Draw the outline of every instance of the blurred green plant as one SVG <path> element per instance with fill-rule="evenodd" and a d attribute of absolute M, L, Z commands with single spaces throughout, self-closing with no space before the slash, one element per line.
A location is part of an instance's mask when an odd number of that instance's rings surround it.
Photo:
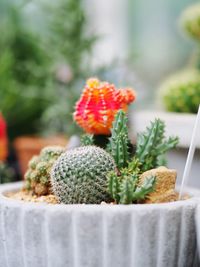
<path fill-rule="evenodd" d="M 42 46 L 42 42 L 40 38 L 26 27 L 26 23 L 23 19 L 23 7 L 24 7 L 20 1 L 2 0 L 0 3 L 0 52 L 0 107 L 8 123 L 8 132 L 10 137 L 14 137 L 17 135 L 31 133 L 36 131 L 38 119 L 48 104 L 48 102 L 45 98 L 45 91 L 48 85 L 48 80 L 50 76 L 49 69 L 49 58 Z"/>
<path fill-rule="evenodd" d="M 185 9 L 181 15 L 180 20 L 180 21 L 181 26 L 185 32 L 189 37 L 198 40 L 196 41 L 200 41 L 200 4 L 198 3 L 197 3 Z"/>
<path fill-rule="evenodd" d="M 63 132 L 69 134 L 69 135 L 79 131 L 77 126 L 73 122 L 72 115 L 75 103 L 80 94 L 80 91 L 83 85 L 85 78 L 90 74 L 90 54 L 94 44 L 97 39 L 96 35 L 86 33 L 88 23 L 82 0 L 58 0 L 52 4 L 46 3 L 42 7 L 50 14 L 47 19 L 50 34 L 47 47 L 51 52 L 53 57 L 55 78 L 54 81 L 54 90 L 53 95 L 49 99 L 51 103 L 49 107 L 44 113 L 41 120 L 41 125 L 44 130 L 44 133 L 51 134 L 58 132 Z"/>
<path fill-rule="evenodd" d="M 165 107 L 168 111 L 177 112 L 193 113 L 197 113 L 200 100 L 200 4 L 195 4 L 190 6 L 183 11 L 180 18 L 180 24 L 185 33 L 191 38 L 195 39 L 197 42 L 197 50 L 195 54 L 193 54 L 192 61 L 189 69 L 185 70 L 174 75 L 170 77 L 164 81 L 160 88 L 160 94 L 163 103 Z"/>
<path fill-rule="evenodd" d="M 1 161 L 0 162 L 0 184 L 6 183 L 13 182 L 15 178 L 15 175 L 14 170 L 5 163 Z"/>
<path fill-rule="evenodd" d="M 8 123 L 8 127 L 9 137 L 13 138 L 19 135 L 36 133 L 39 131 L 43 133 L 52 134 L 63 132 L 67 134 L 72 134 L 77 128 L 72 127 L 72 115 L 74 104 L 79 95 L 79 89 L 75 88 L 81 88 L 81 80 L 86 78 L 89 64 L 87 63 L 88 56 L 96 39 L 94 35 L 87 36 L 86 33 L 87 22 L 85 12 L 81 0 L 60 0 L 53 2 L 43 0 L 39 1 L 35 0 L 31 1 L 31 4 L 37 6 L 37 13 L 34 14 L 34 9 L 28 1 L 20 0 L 0 0 L 0 32 L 1 36 L 0 43 L 0 107 Z M 37 20 L 32 18 L 37 15 Z M 35 23 L 34 28 L 31 24 Z"/>
<path fill-rule="evenodd" d="M 161 89 L 160 89 L 164 105 L 168 111 L 176 112 L 191 113 L 197 113 L 199 104 L 200 104 L 200 74 L 198 70 L 187 70 L 189 71 L 184 71 L 171 77 L 162 84 Z"/>

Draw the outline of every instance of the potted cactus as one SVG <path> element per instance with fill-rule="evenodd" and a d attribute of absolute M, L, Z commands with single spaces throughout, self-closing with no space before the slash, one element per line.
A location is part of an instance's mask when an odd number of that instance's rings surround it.
<path fill-rule="evenodd" d="M 131 148 L 128 135 L 127 118 L 127 105 L 134 100 L 135 92 L 131 89 L 125 89 L 117 90 L 114 85 L 103 83 L 95 79 L 88 81 L 81 97 L 76 106 L 74 116 L 75 121 L 86 131 L 86 135 L 82 139 L 81 146 L 67 150 L 63 148 L 53 147 L 43 149 L 39 155 L 30 161 L 23 190 L 19 191 L 23 184 L 19 183 L 0 187 L 0 212 L 2 220 L 0 230 L 0 266 L 52 266 L 56 267 L 69 266 L 133 266 L 137 267 L 146 266 L 191 266 L 195 265 L 196 233 L 194 218 L 198 201 L 197 197 L 200 193 L 188 188 L 187 193 L 191 196 L 185 200 L 177 201 L 177 194 L 174 189 L 176 177 L 176 171 L 161 166 L 165 163 L 163 157 L 168 150 L 175 147 L 178 141 L 177 137 L 165 137 L 165 123 L 159 119 L 154 120 L 146 130 L 138 135 L 136 146 Z M 41 202 L 50 193 L 55 197 L 57 204 L 51 205 Z M 26 194 L 32 195 L 31 202 L 21 201 Z M 37 187 L 42 185 L 46 189 L 41 192 Z"/>

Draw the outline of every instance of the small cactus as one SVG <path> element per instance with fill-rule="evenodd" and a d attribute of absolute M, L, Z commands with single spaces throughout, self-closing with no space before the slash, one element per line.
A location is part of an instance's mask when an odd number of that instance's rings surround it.
<path fill-rule="evenodd" d="M 116 166 L 112 157 L 104 150 L 100 148 L 93 146 L 86 146 L 73 149 L 65 152 L 56 162 L 53 167 L 51 173 L 51 181 L 54 194 L 56 195 L 61 203 L 70 204 L 80 203 L 93 204 L 97 204 L 103 201 L 109 201 L 110 197 L 107 191 L 107 173 L 116 170 Z"/>
<path fill-rule="evenodd" d="M 114 171 L 109 172 L 107 176 L 108 180 L 108 190 L 111 196 L 117 203 L 124 204 L 130 204 L 145 199 L 149 193 L 153 192 L 156 181 L 156 177 L 152 176 L 146 177 L 144 181 L 138 185 L 140 174 L 147 170 L 155 168 L 159 166 L 161 162 L 160 158 L 164 156 L 167 151 L 173 148 L 177 145 L 178 141 L 178 137 L 170 137 L 166 140 L 164 135 L 165 131 L 165 126 L 164 122 L 157 118 L 155 121 L 151 123 L 150 127 L 147 127 L 146 131 L 138 135 L 136 145 L 136 151 L 134 157 L 129 161 L 124 161 L 128 165 L 125 166 L 118 164 L 118 172 Z M 124 121 L 120 129 L 124 129 L 126 124 Z M 115 158 L 115 153 L 113 154 L 114 158 Z M 114 146 L 115 149 L 118 146 Z"/>
<path fill-rule="evenodd" d="M 122 109 L 127 112 L 128 105 L 135 100 L 135 92 L 131 88 L 119 89 L 117 90 L 114 85 L 107 82 L 100 82 L 98 79 L 94 78 L 88 80 L 80 99 L 76 104 L 74 115 L 74 119 L 77 123 L 86 133 L 98 135 L 109 135 L 115 115 L 118 110 Z"/>
<path fill-rule="evenodd" d="M 199 104 L 200 102 L 200 72 L 196 70 L 189 70 L 180 73 L 171 77 L 162 84 L 160 90 L 160 94 L 162 98 L 165 108 L 169 111 L 174 112 L 193 113 L 197 113 Z"/>
<path fill-rule="evenodd" d="M 65 150 L 63 147 L 57 146 L 49 146 L 51 147 L 46 147 L 42 149 L 40 155 L 36 156 L 33 157 L 29 162 L 29 167 L 25 175 L 26 188 L 27 190 L 31 190 L 37 195 L 42 196 L 40 195 L 45 195 L 51 192 L 50 175 L 51 168 L 54 163 L 58 158 Z"/>
<path fill-rule="evenodd" d="M 85 134 L 81 136 L 81 145 L 84 146 L 94 145 L 94 139 L 93 135 Z"/>
<path fill-rule="evenodd" d="M 146 178 L 144 182 L 140 185 L 137 185 L 139 179 L 139 175 L 135 173 L 135 172 L 131 174 L 127 172 L 124 170 L 120 175 L 113 171 L 108 174 L 108 189 L 112 197 L 116 202 L 116 203 L 123 204 L 131 204 L 134 202 L 145 199 L 147 195 L 153 191 L 155 185 L 156 179 L 154 176 L 150 176 Z"/>
<path fill-rule="evenodd" d="M 128 146 L 130 143 L 128 136 L 128 132 L 127 123 L 128 120 L 126 115 L 124 111 L 120 110 L 116 115 L 115 118 L 111 132 L 111 136 L 109 140 L 108 148 L 107 148 L 110 153 L 113 157 L 115 161 L 118 168 L 123 168 L 127 166 L 129 159 L 129 155 Z"/>

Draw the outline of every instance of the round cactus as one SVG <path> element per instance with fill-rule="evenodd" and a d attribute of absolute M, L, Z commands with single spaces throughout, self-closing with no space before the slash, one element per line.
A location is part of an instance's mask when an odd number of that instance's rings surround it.
<path fill-rule="evenodd" d="M 93 204 L 97 204 L 102 202 L 100 201 L 108 201 L 110 197 L 107 191 L 107 173 L 113 170 L 116 170 L 116 166 L 112 157 L 104 150 L 100 148 L 93 146 L 86 146 L 77 148 L 67 151 L 57 160 L 52 169 L 51 174 L 51 182 L 54 194 L 56 195 L 61 203 L 70 204 L 80 203 Z"/>
<path fill-rule="evenodd" d="M 27 190 L 32 190 L 35 194 L 40 196 L 43 195 L 49 194 L 51 190 L 50 177 L 50 172 L 52 167 L 54 163 L 58 158 L 65 150 L 63 147 L 57 146 L 49 146 L 51 147 L 46 147 L 42 149 L 40 155 L 36 156 L 33 157 L 29 162 L 29 167 L 25 175 L 26 187 Z"/>
<path fill-rule="evenodd" d="M 199 3 L 188 7 L 182 14 L 180 21 L 181 25 L 187 34 L 194 39 L 200 41 L 200 22 L 199 24 L 200 18 L 200 5 Z"/>
<path fill-rule="evenodd" d="M 198 107 L 200 102 L 200 72 L 196 70 L 189 70 L 191 71 L 186 71 L 173 76 L 164 82 L 160 89 L 161 96 L 165 107 L 168 111 L 176 112 L 195 113 L 198 111 Z"/>

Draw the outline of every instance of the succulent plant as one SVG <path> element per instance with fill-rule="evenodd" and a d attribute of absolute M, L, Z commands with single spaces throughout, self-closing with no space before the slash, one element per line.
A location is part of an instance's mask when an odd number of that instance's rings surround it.
<path fill-rule="evenodd" d="M 50 146 L 42 149 L 40 155 L 36 156 L 33 157 L 29 162 L 29 167 L 25 175 L 26 187 L 27 190 L 31 190 L 37 195 L 42 196 L 40 195 L 45 195 L 51 192 L 50 176 L 50 172 L 52 167 L 54 163 L 58 158 L 65 150 L 63 147 L 57 146 Z"/>
<path fill-rule="evenodd" d="M 118 168 L 123 168 L 127 166 L 130 157 L 129 152 L 129 147 L 128 147 L 130 143 L 128 136 L 128 132 L 127 123 L 128 120 L 126 115 L 124 111 L 123 110 L 119 110 L 115 117 L 115 118 L 111 132 L 111 135 L 107 149 L 113 157 Z"/>
<path fill-rule="evenodd" d="M 142 184 L 138 184 L 140 174 L 146 171 L 157 167 L 161 165 L 161 160 L 167 151 L 173 148 L 177 145 L 178 141 L 178 137 L 170 137 L 166 140 L 164 134 L 165 130 L 165 126 L 164 122 L 157 118 L 155 121 L 151 123 L 150 127 L 147 127 L 146 131 L 138 135 L 136 144 L 136 148 L 135 155 L 129 162 L 127 157 L 125 162 L 124 157 L 127 153 L 127 144 L 125 150 L 120 149 L 118 164 L 118 172 L 114 171 L 110 172 L 107 176 L 108 180 L 108 190 L 111 196 L 117 203 L 126 204 L 130 204 L 136 201 L 144 199 L 147 195 L 153 191 L 155 186 L 156 178 L 155 176 L 150 176 L 145 179 Z M 124 122 L 120 126 L 123 131 L 126 126 L 126 120 L 122 120 L 119 118 L 125 114 L 119 112 L 117 116 L 114 125 L 117 130 L 117 121 Z M 116 150 L 118 141 L 114 139 L 113 143 L 115 148 Z M 129 166 L 125 166 L 125 164 L 120 164 L 124 162 Z M 115 158 L 115 153 L 112 153 L 114 158 Z M 128 139 L 126 139 L 126 144 L 128 143 Z M 119 136 L 120 139 L 120 133 Z"/>
<path fill-rule="evenodd" d="M 159 166 L 160 166 L 160 159 L 161 157 L 162 159 L 166 152 L 173 148 L 175 148 L 178 143 L 178 137 L 174 137 L 170 136 L 170 137 L 166 139 L 164 134 L 165 132 L 165 125 L 163 121 L 159 119 L 155 119 L 155 121 L 151 123 L 150 127 L 147 127 L 145 132 L 142 133 L 138 135 L 137 139 L 136 148 L 135 158 L 140 161 L 140 170 L 143 172 L 147 170 L 155 168 Z"/>
<path fill-rule="evenodd" d="M 181 16 L 180 21 L 181 24 L 186 33 L 191 37 L 199 41 L 200 41 L 200 22 L 199 24 L 200 18 L 200 4 L 198 3 L 191 6 L 190 6 L 186 9 L 184 11 Z"/>
<path fill-rule="evenodd" d="M 111 171 L 115 171 L 116 167 L 115 163 L 112 157 L 104 150 L 98 147 L 92 146 L 86 146 L 77 148 L 67 151 L 57 160 L 52 169 L 51 174 L 51 182 L 54 194 L 56 195 L 61 203 L 70 204 L 78 203 L 95 204 L 101 203 L 103 201 L 107 201 L 111 198 L 107 191 L 107 173 Z"/>
<path fill-rule="evenodd" d="M 0 111 L 0 161 L 5 161 L 8 153 L 8 145 L 7 134 L 7 130 L 6 123 Z"/>
<path fill-rule="evenodd" d="M 189 70 L 180 73 L 171 77 L 162 84 L 160 89 L 160 93 L 165 107 L 168 111 L 177 112 L 193 113 L 197 113 L 199 104 L 200 102 L 200 72 L 197 70 Z"/>
<path fill-rule="evenodd" d="M 93 135 L 87 134 L 85 134 L 81 136 L 81 145 L 84 146 L 94 145 L 94 139 Z"/>
<path fill-rule="evenodd" d="M 129 104 L 135 100 L 135 93 L 132 89 L 128 88 L 122 89 L 117 90 L 114 85 L 107 82 L 100 82 L 97 78 L 93 78 L 88 80 L 80 99 L 76 104 L 74 115 L 74 119 L 81 128 L 87 133 L 98 135 L 109 135 L 115 115 L 118 110 L 122 109 L 126 111 Z"/>
<path fill-rule="evenodd" d="M 112 197 L 116 202 L 116 203 L 123 204 L 130 204 L 136 201 L 143 200 L 150 193 L 154 190 L 155 182 L 156 182 L 156 178 L 155 176 L 151 176 L 147 177 L 143 183 L 139 185 L 138 184 L 139 175 L 133 171 L 132 175 L 125 170 L 119 175 L 113 171 L 108 174 L 108 181 L 109 179 L 108 189 Z"/>

